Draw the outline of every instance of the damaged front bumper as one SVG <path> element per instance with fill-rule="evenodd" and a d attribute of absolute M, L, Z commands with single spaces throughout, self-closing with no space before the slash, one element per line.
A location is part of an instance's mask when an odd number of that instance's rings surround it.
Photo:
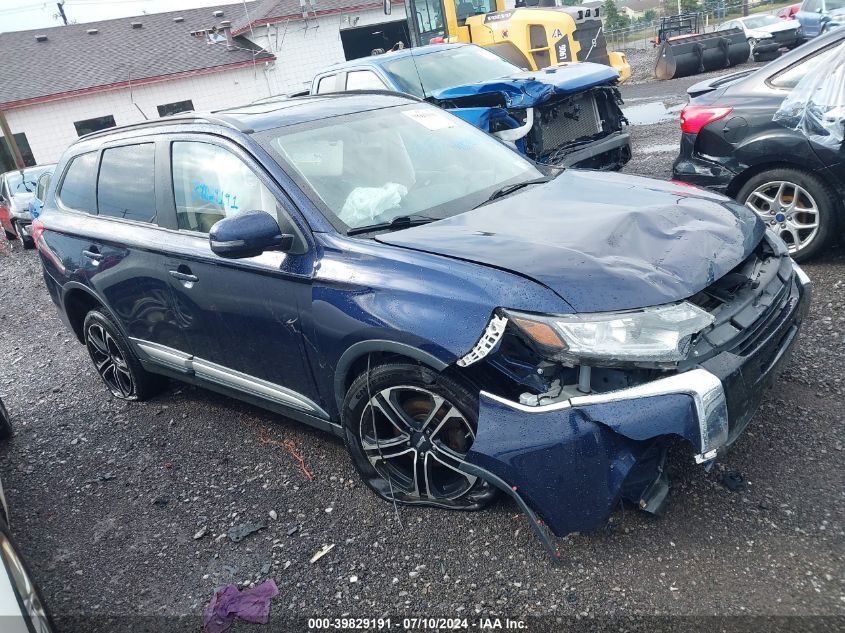
<path fill-rule="evenodd" d="M 777 315 L 767 322 L 765 332 L 756 336 L 753 349 L 723 351 L 687 371 L 616 391 L 567 398 L 537 406 L 525 405 L 482 391 L 480 396 L 478 432 L 464 463 L 467 471 L 482 477 L 514 497 L 536 526 L 542 519 L 556 536 L 596 529 L 605 523 L 620 499 L 630 500 L 645 509 L 659 509 L 668 489 L 662 469 L 668 437 L 679 436 L 693 445 L 698 463 L 710 462 L 736 439 L 758 408 L 764 389 L 773 383 L 789 355 L 808 307 L 811 291 L 810 280 L 796 264 L 789 285 L 789 296 Z"/>

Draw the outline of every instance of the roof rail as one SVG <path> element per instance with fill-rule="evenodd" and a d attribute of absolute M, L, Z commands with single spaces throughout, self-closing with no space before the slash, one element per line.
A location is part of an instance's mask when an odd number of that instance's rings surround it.
<path fill-rule="evenodd" d="M 107 128 L 82 135 L 79 140 L 86 140 L 113 133 L 159 126 L 174 125 L 184 123 L 206 123 L 219 125 L 232 128 L 243 133 L 252 133 L 252 129 L 241 124 L 233 118 L 214 114 L 206 114 L 193 113 L 181 115 L 173 115 L 141 122 Z"/>

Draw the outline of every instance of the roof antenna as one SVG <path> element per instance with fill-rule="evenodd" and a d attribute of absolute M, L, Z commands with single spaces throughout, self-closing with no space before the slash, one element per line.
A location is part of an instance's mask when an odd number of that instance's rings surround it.
<path fill-rule="evenodd" d="M 140 107 L 134 100 L 134 96 L 132 87 L 131 68 L 129 68 L 128 73 L 128 84 L 130 100 L 131 102 L 141 114 L 145 121 L 150 120 Z"/>

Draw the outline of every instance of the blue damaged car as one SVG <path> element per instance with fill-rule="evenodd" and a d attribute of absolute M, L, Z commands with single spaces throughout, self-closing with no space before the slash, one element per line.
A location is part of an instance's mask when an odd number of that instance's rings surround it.
<path fill-rule="evenodd" d="M 620 169 L 631 159 L 630 134 L 624 128 L 626 121 L 620 107 L 623 103 L 616 85 L 619 73 L 610 66 L 586 62 L 560 65 L 536 71 L 527 71 L 484 48 L 469 44 L 440 44 L 379 54 L 335 65 L 319 73 L 312 81 L 311 94 L 368 89 L 388 89 L 416 96 L 446 109 L 483 130 L 515 146 L 535 161 L 551 165 L 610 170 Z"/>
<path fill-rule="evenodd" d="M 321 95 L 248 106 L 211 114 L 192 113 L 97 132 L 77 140 L 60 159 L 33 231 L 49 293 L 113 397 L 133 401 L 151 397 L 167 376 L 252 402 L 341 437 L 366 485 L 385 500 L 466 510 L 483 509 L 500 491 L 512 497 L 537 526 L 541 520 L 557 535 L 600 527 L 622 498 L 652 512 L 661 509 L 668 489 L 663 464 L 672 438 L 682 438 L 696 461 L 708 465 L 739 436 L 789 355 L 809 304 L 811 284 L 777 237 L 748 209 L 722 196 L 685 185 L 611 173 L 541 166 L 446 111 L 411 97 L 383 91 Z"/>

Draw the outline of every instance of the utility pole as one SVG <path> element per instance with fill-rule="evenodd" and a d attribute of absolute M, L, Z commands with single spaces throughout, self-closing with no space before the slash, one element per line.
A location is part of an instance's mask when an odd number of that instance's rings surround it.
<path fill-rule="evenodd" d="M 59 14 L 62 19 L 64 23 L 64 25 L 68 25 L 68 19 L 66 15 L 64 10 L 64 6 L 65 0 L 61 0 L 61 2 L 57 2 L 57 6 L 59 13 Z"/>
<path fill-rule="evenodd" d="M 17 169 L 22 169 L 26 166 L 23 160 L 22 156 L 2 110 L 0 110 L 0 129 L 8 147 L 13 160 Z"/>

